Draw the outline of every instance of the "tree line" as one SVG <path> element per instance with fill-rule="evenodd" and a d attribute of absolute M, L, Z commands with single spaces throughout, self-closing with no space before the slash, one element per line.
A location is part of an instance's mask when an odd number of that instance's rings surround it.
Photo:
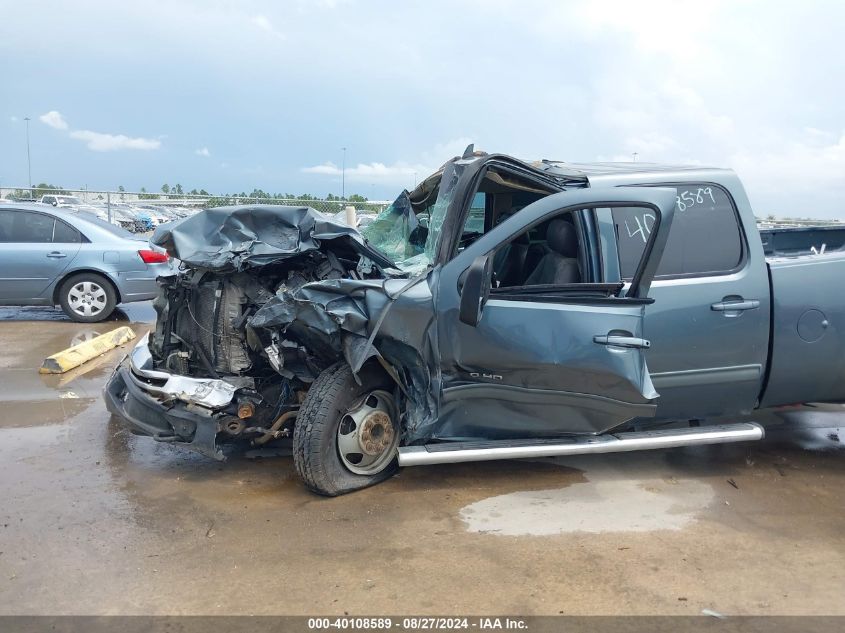
<path fill-rule="evenodd" d="M 140 187 L 138 198 L 152 200 L 160 198 L 162 193 L 169 198 L 184 196 L 207 196 L 212 199 L 230 200 L 236 198 L 247 198 L 263 200 L 295 200 L 300 201 L 321 200 L 356 203 L 361 204 L 369 201 L 367 197 L 357 194 L 353 194 L 343 197 L 334 195 L 330 193 L 323 197 L 310 194 L 276 193 L 269 193 L 255 187 L 252 192 L 229 193 L 215 196 L 204 189 L 198 189 L 194 188 L 187 192 L 179 182 L 171 187 L 167 182 L 160 187 L 161 194 L 156 192 L 148 192 L 145 187 Z M 38 201 L 41 196 L 51 194 L 68 195 L 72 192 L 59 185 L 55 185 L 42 182 L 32 188 L 32 196 L 27 189 L 17 189 L 6 195 L 6 199 L 25 200 L 31 197 Z M 124 193 L 127 189 L 122 185 L 118 185 L 117 193 Z"/>

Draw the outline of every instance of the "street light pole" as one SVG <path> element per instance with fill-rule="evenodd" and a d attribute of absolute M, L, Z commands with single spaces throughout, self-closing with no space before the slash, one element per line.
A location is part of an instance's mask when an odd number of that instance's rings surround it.
<path fill-rule="evenodd" d="M 343 154 L 342 163 L 342 194 L 341 198 L 345 200 L 345 165 L 346 147 L 342 147 Z"/>
<path fill-rule="evenodd" d="M 26 124 L 26 130 L 27 152 L 28 172 L 29 190 L 30 194 L 30 198 L 33 198 L 31 171 L 30 141 L 29 132 L 29 125 L 30 117 L 24 117 Z"/>

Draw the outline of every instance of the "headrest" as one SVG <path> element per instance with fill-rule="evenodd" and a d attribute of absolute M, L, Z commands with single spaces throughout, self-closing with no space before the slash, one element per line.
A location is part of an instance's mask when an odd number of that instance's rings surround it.
<path fill-rule="evenodd" d="M 530 237 L 528 233 L 529 232 L 525 232 L 520 234 L 512 240 L 512 243 L 517 244 L 526 245 L 530 245 Z"/>
<path fill-rule="evenodd" d="M 552 250 L 568 258 L 576 258 L 578 250 L 578 242 L 576 230 L 573 224 L 561 219 L 555 219 L 549 223 L 547 230 L 546 237 L 548 245 Z"/>

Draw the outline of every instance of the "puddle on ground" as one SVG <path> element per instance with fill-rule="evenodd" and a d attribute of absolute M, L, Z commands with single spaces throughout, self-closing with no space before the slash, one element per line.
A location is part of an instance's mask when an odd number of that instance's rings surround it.
<path fill-rule="evenodd" d="M 2 306 L 0 310 L 0 321 L 41 321 L 74 323 L 58 307 L 38 306 L 16 306 L 10 307 Z M 136 303 L 121 304 L 106 321 L 130 321 L 151 322 L 155 320 L 155 313 L 150 300 Z"/>
<path fill-rule="evenodd" d="M 559 489 L 515 492 L 485 499 L 466 506 L 459 513 L 470 532 L 515 536 L 529 535 L 546 536 L 568 533 L 647 532 L 658 530 L 680 530 L 695 520 L 698 513 L 714 500 L 714 491 L 710 485 L 694 480 L 657 479 L 631 480 L 620 479 L 581 483 Z"/>

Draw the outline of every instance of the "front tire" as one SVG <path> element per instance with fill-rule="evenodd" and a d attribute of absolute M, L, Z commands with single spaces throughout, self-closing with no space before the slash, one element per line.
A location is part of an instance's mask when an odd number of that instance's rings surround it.
<path fill-rule="evenodd" d="M 393 396 L 394 381 L 377 365 L 369 365 L 359 372 L 360 386 L 347 363 L 340 362 L 325 370 L 313 383 L 297 417 L 293 438 L 293 460 L 298 474 L 308 488 L 321 495 L 336 496 L 374 485 L 391 477 L 397 470 L 396 450 L 400 439 L 400 429 L 398 409 Z"/>
<path fill-rule="evenodd" d="M 72 276 L 63 282 L 59 290 L 59 301 L 62 309 L 73 321 L 90 323 L 103 321 L 111 315 L 117 304 L 116 293 L 110 281 L 100 275 L 92 273 L 82 273 Z"/>

